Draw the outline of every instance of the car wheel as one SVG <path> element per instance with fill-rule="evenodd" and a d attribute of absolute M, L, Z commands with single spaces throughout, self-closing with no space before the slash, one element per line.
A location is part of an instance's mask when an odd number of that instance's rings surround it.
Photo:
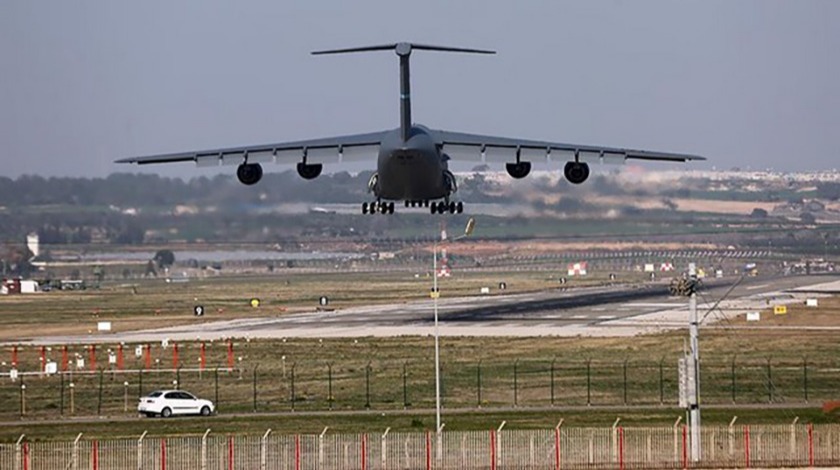
<path fill-rule="evenodd" d="M 172 412 L 170 408 L 168 406 L 161 411 L 161 416 L 164 418 L 168 418 L 172 416 Z"/>
<path fill-rule="evenodd" d="M 211 411 L 209 407 L 207 406 L 203 406 L 200 411 L 200 414 L 203 416 L 209 416 L 211 413 Z"/>

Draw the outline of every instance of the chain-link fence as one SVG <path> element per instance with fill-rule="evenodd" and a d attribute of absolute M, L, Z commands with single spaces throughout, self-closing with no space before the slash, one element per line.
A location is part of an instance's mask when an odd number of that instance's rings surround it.
<path fill-rule="evenodd" d="M 263 369 L 236 362 L 234 368 L 193 367 L 137 369 L 116 368 L 48 373 L 36 370 L 0 373 L 0 417 L 60 415 L 73 416 L 136 414 L 137 398 L 155 389 L 184 389 L 215 402 L 220 412 L 263 412 L 371 409 L 421 409 L 434 407 L 434 376 L 433 361 L 415 362 L 389 361 L 363 362 L 350 358 L 284 360 L 282 366 Z M 676 405 L 678 401 L 678 379 L 677 360 L 611 362 L 584 360 L 569 361 L 524 359 L 511 361 L 470 361 L 444 362 L 441 367 L 442 405 L 448 408 L 539 407 L 589 405 Z M 806 403 L 835 399 L 838 383 L 837 364 L 803 360 L 705 362 L 701 366 L 701 401 L 706 404 Z"/>
<path fill-rule="evenodd" d="M 369 434 L 278 435 L 267 432 L 263 435 L 214 435 L 103 440 L 79 440 L 68 442 L 22 442 L 0 445 L 0 468 L 12 470 L 71 469 L 191 470 L 278 469 L 372 469 L 491 469 L 702 468 L 750 468 L 840 466 L 840 425 L 793 424 L 788 425 L 716 426 L 702 427 L 700 434 L 701 460 L 690 460 L 690 435 L 685 426 L 642 428 L 562 428 L 533 430 L 442 432 L 440 436 L 427 432 Z"/>

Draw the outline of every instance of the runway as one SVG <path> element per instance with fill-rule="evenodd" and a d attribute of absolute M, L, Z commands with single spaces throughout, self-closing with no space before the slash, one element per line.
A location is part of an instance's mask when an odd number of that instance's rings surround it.
<path fill-rule="evenodd" d="M 660 284 L 631 287 L 623 286 L 607 286 L 511 295 L 489 295 L 446 299 L 444 283 L 438 304 L 441 336 L 592 336 L 630 336 L 688 327 L 688 299 L 669 296 L 666 287 Z M 214 340 L 229 338 L 261 338 L 394 337 L 410 335 L 433 335 L 434 303 L 429 299 L 398 304 L 356 307 L 333 311 L 322 311 L 213 322 L 102 335 L 33 337 L 29 344 L 107 343 L 124 342 Z M 804 303 L 806 298 L 821 297 L 840 291 L 840 276 L 797 276 L 774 278 L 753 278 L 708 280 L 698 299 L 698 308 L 702 316 L 710 312 L 702 327 L 715 327 L 715 321 L 781 304 Z M 731 289 L 729 295 L 714 309 L 715 304 Z"/>

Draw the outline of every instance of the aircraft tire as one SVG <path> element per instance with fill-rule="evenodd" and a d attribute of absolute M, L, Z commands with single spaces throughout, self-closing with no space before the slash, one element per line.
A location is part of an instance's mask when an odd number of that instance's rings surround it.
<path fill-rule="evenodd" d="M 456 206 L 456 212 L 459 214 L 463 213 L 464 207 L 463 202 L 461 202 L 459 201 Z"/>
<path fill-rule="evenodd" d="M 367 202 L 363 202 L 362 205 L 362 214 L 367 214 L 368 210 L 368 204 Z"/>

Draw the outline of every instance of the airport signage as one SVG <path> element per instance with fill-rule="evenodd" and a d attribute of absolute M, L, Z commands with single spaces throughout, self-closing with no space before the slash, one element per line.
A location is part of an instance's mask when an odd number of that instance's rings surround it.
<path fill-rule="evenodd" d="M 193 310 L 194 314 L 194 316 L 203 316 L 205 312 L 205 311 L 204 307 L 200 305 L 196 305 Z"/>

